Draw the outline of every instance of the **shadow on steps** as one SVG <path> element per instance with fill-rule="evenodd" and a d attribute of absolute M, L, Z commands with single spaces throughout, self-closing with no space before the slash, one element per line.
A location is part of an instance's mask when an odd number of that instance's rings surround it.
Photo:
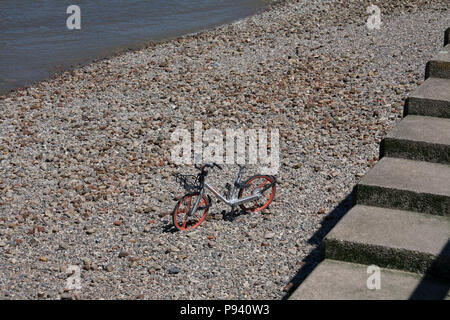
<path fill-rule="evenodd" d="M 424 276 L 419 284 L 411 295 L 409 299 L 412 300 L 444 300 L 448 296 L 450 289 L 450 280 L 438 281 L 437 279 L 430 275 L 432 273 L 432 269 L 439 263 L 445 263 L 445 261 L 438 261 L 438 258 L 433 265 L 425 272 Z M 441 252 L 439 256 L 449 256 L 450 248 L 450 239 L 444 247 Z"/>
<path fill-rule="evenodd" d="M 291 286 L 282 299 L 283 300 L 289 299 L 291 295 L 314 270 L 318 264 L 322 261 L 321 246 L 322 241 L 333 228 L 354 205 L 354 190 L 334 209 L 323 219 L 321 227 L 307 242 L 317 247 L 303 260 L 304 264 L 290 280 Z M 437 259 L 430 268 L 426 271 L 419 284 L 409 298 L 411 300 L 442 300 L 448 298 L 450 290 L 450 280 L 438 279 L 431 275 L 434 268 L 438 268 L 440 264 L 448 264 L 447 260 L 450 252 L 450 239 L 442 250 L 440 255 L 442 259 Z"/>
<path fill-rule="evenodd" d="M 331 230 L 354 205 L 354 191 L 347 195 L 345 199 L 340 202 L 328 215 L 324 217 L 323 221 L 321 222 L 321 226 L 308 241 L 308 243 L 316 246 L 316 248 L 312 250 L 308 256 L 302 260 L 304 264 L 291 279 L 289 283 L 292 283 L 292 285 L 283 297 L 282 300 L 287 300 L 291 295 L 301 284 L 322 260 L 320 249 L 320 244 L 325 237 Z"/>

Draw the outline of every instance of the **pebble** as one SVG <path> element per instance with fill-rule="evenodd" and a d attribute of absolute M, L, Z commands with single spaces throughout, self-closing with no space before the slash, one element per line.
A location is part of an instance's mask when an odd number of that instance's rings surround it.
<path fill-rule="evenodd" d="M 168 274 L 177 274 L 181 271 L 178 267 L 174 266 L 175 267 L 170 268 L 168 272 L 170 273 Z"/>
<path fill-rule="evenodd" d="M 89 235 L 93 234 L 98 230 L 95 228 L 88 228 L 87 230 L 86 228 L 86 233 Z"/>
<path fill-rule="evenodd" d="M 59 250 L 67 250 L 69 246 L 67 244 L 63 242 L 62 241 L 59 245 L 58 251 Z"/>
<path fill-rule="evenodd" d="M 104 270 L 108 272 L 112 272 L 114 269 L 114 267 L 110 264 L 109 264 L 105 266 L 104 269 Z"/>
<path fill-rule="evenodd" d="M 155 271 L 161 270 L 161 266 L 158 264 L 155 263 L 151 265 L 150 269 L 152 269 L 157 270 Z"/>
<path fill-rule="evenodd" d="M 62 293 L 60 297 L 61 300 L 73 300 L 73 298 L 72 294 L 68 293 Z"/>
<path fill-rule="evenodd" d="M 267 239 L 271 239 L 275 237 L 275 233 L 271 232 L 269 232 L 265 234 L 264 238 Z"/>
<path fill-rule="evenodd" d="M 83 269 L 87 271 L 91 270 L 92 267 L 92 263 L 90 259 L 86 258 L 84 259 L 83 260 Z"/>

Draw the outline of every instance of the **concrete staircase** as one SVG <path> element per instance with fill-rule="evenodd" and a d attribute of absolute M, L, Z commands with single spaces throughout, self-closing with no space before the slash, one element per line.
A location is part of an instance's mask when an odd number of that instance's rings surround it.
<path fill-rule="evenodd" d="M 381 143 L 380 160 L 356 186 L 354 197 L 356 204 L 328 234 L 322 242 L 320 250 L 323 260 L 289 298 L 293 300 L 302 299 L 450 299 L 450 110 L 450 27 L 445 33 L 444 47 L 426 66 L 426 81 L 405 101 L 404 118 L 387 136 Z M 367 285 L 369 264 L 380 267 L 381 289 L 369 289 Z"/>

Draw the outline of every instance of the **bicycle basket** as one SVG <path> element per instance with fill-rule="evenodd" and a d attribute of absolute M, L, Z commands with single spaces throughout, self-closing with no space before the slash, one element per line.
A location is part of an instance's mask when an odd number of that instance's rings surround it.
<path fill-rule="evenodd" d="M 178 183 L 187 191 L 199 191 L 201 187 L 197 175 L 193 175 L 175 174 L 175 178 Z"/>

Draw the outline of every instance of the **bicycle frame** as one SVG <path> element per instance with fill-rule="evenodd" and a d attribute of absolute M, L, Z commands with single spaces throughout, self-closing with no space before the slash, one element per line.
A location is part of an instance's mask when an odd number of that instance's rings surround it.
<path fill-rule="evenodd" d="M 258 199 L 262 197 L 262 193 L 257 189 L 256 193 L 244 198 L 237 198 L 239 189 L 237 185 L 240 183 L 243 167 L 240 166 L 238 174 L 234 184 L 233 190 L 229 199 L 227 199 L 217 191 L 211 186 L 204 181 L 201 189 L 200 193 L 193 207 L 189 210 L 188 215 L 196 211 L 199 203 L 205 193 L 205 188 L 209 190 L 220 200 L 233 208 L 234 207 L 241 204 Z"/>
<path fill-rule="evenodd" d="M 205 187 L 209 190 L 217 197 L 223 202 L 232 207 L 238 205 L 243 204 L 243 203 L 258 199 L 262 196 L 261 192 L 257 191 L 256 194 L 246 197 L 241 199 L 237 198 L 234 191 L 239 189 L 235 186 L 234 188 L 232 197 L 229 199 L 227 199 L 221 195 L 212 187 L 206 183 L 205 182 Z"/>

